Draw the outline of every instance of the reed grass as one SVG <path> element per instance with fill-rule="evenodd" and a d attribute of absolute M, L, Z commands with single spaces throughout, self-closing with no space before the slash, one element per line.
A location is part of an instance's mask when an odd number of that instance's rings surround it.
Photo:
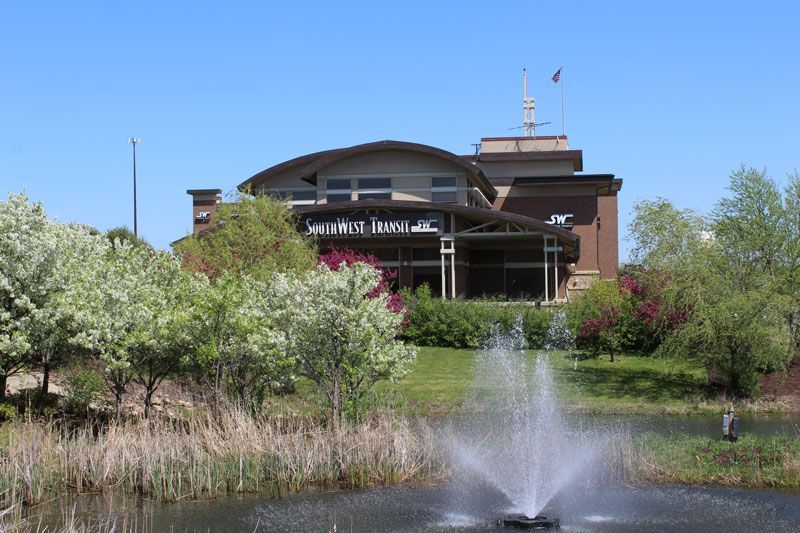
<path fill-rule="evenodd" d="M 255 417 L 236 410 L 224 412 L 219 419 L 200 417 L 188 420 L 144 419 L 108 424 L 98 428 L 88 425 L 75 429 L 67 429 L 52 422 L 22 421 L 11 423 L 7 448 L 0 451 L 0 503 L 3 508 L 17 509 L 43 501 L 49 495 L 71 490 L 78 493 L 92 493 L 116 490 L 162 501 L 221 496 L 228 493 L 265 492 L 278 496 L 311 486 L 356 488 L 371 485 L 397 483 L 431 475 L 437 468 L 432 461 L 432 444 L 405 419 L 388 416 L 377 417 L 359 425 L 343 426 L 336 432 L 308 419 L 283 417 Z"/>
<path fill-rule="evenodd" d="M 789 436 L 780 436 L 765 438 L 745 435 L 735 443 L 706 437 L 672 436 L 649 434 L 641 436 L 617 439 L 612 446 L 612 461 L 619 475 L 627 482 L 634 484 L 667 484 L 724 485 L 750 487 L 800 487 L 800 438 Z"/>

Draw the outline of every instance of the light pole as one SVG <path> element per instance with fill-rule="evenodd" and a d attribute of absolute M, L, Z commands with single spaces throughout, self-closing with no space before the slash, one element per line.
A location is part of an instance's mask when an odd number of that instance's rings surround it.
<path fill-rule="evenodd" d="M 136 137 L 132 137 L 128 139 L 129 144 L 132 144 L 133 148 L 133 204 L 134 226 L 134 236 L 138 237 L 137 203 L 136 171 L 136 145 L 141 142 L 141 139 Z"/>

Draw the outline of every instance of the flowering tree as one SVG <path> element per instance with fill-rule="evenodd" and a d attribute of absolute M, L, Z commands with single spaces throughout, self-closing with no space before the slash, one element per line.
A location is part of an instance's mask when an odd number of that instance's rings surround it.
<path fill-rule="evenodd" d="M 389 293 L 391 282 L 397 278 L 397 271 L 383 268 L 381 261 L 372 254 L 356 251 L 348 248 L 340 249 L 332 248 L 325 253 L 320 255 L 318 259 L 318 265 L 324 265 L 333 271 L 337 271 L 343 266 L 350 267 L 357 263 L 365 264 L 374 268 L 381 273 L 380 279 L 374 288 L 366 296 L 373 298 L 385 293 L 389 294 L 387 305 L 390 310 L 399 313 L 404 312 L 404 303 L 403 296 L 400 292 Z"/>
<path fill-rule="evenodd" d="M 121 339 L 135 381 L 145 388 L 144 413 L 148 417 L 152 405 L 153 395 L 165 378 L 175 373 L 189 361 L 189 355 L 196 345 L 191 320 L 193 313 L 192 307 L 198 295 L 207 288 L 206 276 L 191 274 L 181 269 L 180 260 L 174 255 L 167 253 L 147 253 L 143 264 L 144 274 L 141 284 L 132 295 L 140 305 L 141 315 L 130 331 Z"/>
<path fill-rule="evenodd" d="M 9 195 L 7 202 L 0 202 L 0 331 L 0 397 L 4 397 L 7 378 L 27 365 L 41 364 L 44 372 L 42 394 L 48 393 L 50 369 L 73 352 L 87 346 L 85 340 L 92 334 L 87 331 L 88 324 L 82 324 L 78 316 L 84 292 L 75 290 L 78 280 L 94 272 L 108 248 L 106 241 L 85 226 L 58 224 L 48 219 L 41 204 L 32 203 L 23 195 Z"/>
<path fill-rule="evenodd" d="M 259 405 L 264 393 L 269 386 L 281 387 L 291 383 L 290 362 L 279 348 L 277 343 L 283 338 L 274 332 L 269 311 L 265 305 L 266 284 L 246 275 L 224 272 L 221 276 L 208 285 L 203 293 L 198 293 L 192 320 L 198 345 L 193 361 L 202 381 L 206 382 L 212 389 L 214 408 L 218 415 L 225 385 L 229 383 L 241 404 L 254 409 Z"/>
<path fill-rule="evenodd" d="M 407 372 L 416 355 L 415 347 L 405 345 L 395 337 L 405 317 L 387 308 L 388 295 L 383 293 L 371 298 L 368 296 L 380 281 L 382 275 L 374 268 L 358 262 L 334 272 L 324 264 L 302 277 L 293 274 L 276 274 L 267 293 L 268 305 L 274 317 L 276 330 L 281 332 L 284 339 L 281 345 L 289 357 L 296 361 L 298 372 L 315 383 L 329 401 L 332 424 L 337 427 L 341 420 L 343 405 L 357 406 L 364 393 L 378 380 L 400 378 Z"/>

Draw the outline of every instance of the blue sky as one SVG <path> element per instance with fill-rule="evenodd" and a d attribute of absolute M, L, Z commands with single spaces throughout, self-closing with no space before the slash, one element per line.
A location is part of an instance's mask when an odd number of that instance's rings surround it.
<path fill-rule="evenodd" d="M 680 206 L 708 210 L 725 191 L 730 171 L 740 164 L 766 168 L 778 180 L 800 166 L 798 127 L 800 123 L 800 39 L 796 34 L 800 11 L 797 2 L 528 2 L 287 2 L 271 5 L 265 2 L 6 2 L 0 5 L 0 192 L 24 190 L 61 221 L 79 221 L 104 229 L 132 222 L 130 135 L 143 138 L 138 150 L 140 233 L 160 248 L 189 231 L 192 215 L 187 189 L 217 187 L 227 190 L 267 166 L 312 151 L 383 139 L 416 141 L 464 154 L 482 137 L 518 134 L 521 120 L 521 70 L 526 66 L 537 105 L 537 121 L 552 121 L 540 134 L 560 133 L 560 95 L 549 76 L 563 63 L 567 102 L 567 130 L 571 147 L 584 149 L 585 172 L 613 173 L 625 180 L 620 197 L 620 224 L 626 227 L 635 200 L 663 196 Z M 623 239 L 622 261 L 629 246 Z"/>

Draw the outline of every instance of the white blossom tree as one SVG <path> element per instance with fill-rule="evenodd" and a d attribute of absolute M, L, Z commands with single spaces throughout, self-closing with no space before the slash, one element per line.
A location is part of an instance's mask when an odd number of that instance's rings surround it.
<path fill-rule="evenodd" d="M 93 272 L 107 251 L 108 243 L 88 228 L 77 225 L 59 224 L 49 220 L 41 204 L 30 202 L 24 194 L 10 194 L 7 201 L 0 203 L 0 318 L 0 397 L 4 397 L 7 378 L 27 366 L 42 364 L 44 376 L 42 384 L 43 395 L 48 392 L 50 370 L 74 352 L 86 346 L 85 340 L 91 336 L 75 315 L 81 307 L 82 292 L 74 290 L 79 279 Z"/>
<path fill-rule="evenodd" d="M 197 346 L 191 321 L 197 296 L 206 290 L 208 283 L 205 276 L 192 274 L 182 270 L 179 258 L 169 253 L 156 251 L 127 242 L 115 240 L 102 265 L 90 276 L 85 276 L 77 289 L 84 293 L 83 322 L 87 336 L 85 343 L 94 348 L 99 358 L 105 364 L 105 377 L 117 406 L 117 416 L 120 416 L 124 397 L 132 380 L 145 388 L 144 413 L 149 415 L 154 394 L 165 378 L 179 370 Z"/>
<path fill-rule="evenodd" d="M 274 275 L 267 294 L 268 302 L 276 328 L 285 337 L 280 344 L 296 362 L 299 373 L 315 383 L 328 400 L 332 425 L 339 427 L 345 402 L 356 405 L 371 386 L 379 380 L 400 378 L 407 373 L 416 356 L 416 349 L 395 338 L 405 316 L 387 308 L 388 294 L 366 297 L 379 282 L 381 274 L 378 270 L 362 263 L 356 263 L 349 267 L 343 266 L 334 273 L 325 264 L 302 276 L 291 273 Z"/>
<path fill-rule="evenodd" d="M 144 280 L 136 289 L 135 297 L 142 305 L 142 318 L 127 335 L 123 336 L 122 341 L 134 381 L 144 387 L 144 415 L 148 416 L 153 404 L 153 395 L 166 377 L 178 373 L 190 360 L 192 351 L 196 349 L 198 338 L 193 334 L 195 330 L 192 326 L 193 306 L 198 296 L 207 290 L 208 284 L 204 275 L 195 275 L 181 269 L 180 261 L 175 255 L 162 252 L 149 252 L 143 266 L 145 273 Z"/>
<path fill-rule="evenodd" d="M 266 285 L 248 275 L 228 272 L 223 272 L 198 298 L 194 311 L 193 323 L 201 345 L 195 353 L 195 366 L 201 378 L 212 390 L 214 410 L 218 415 L 226 385 L 231 388 L 243 406 L 257 408 L 266 389 L 271 386 L 285 386 L 292 383 L 291 364 L 278 345 L 283 338 L 274 331 L 269 310 L 265 304 Z"/>

